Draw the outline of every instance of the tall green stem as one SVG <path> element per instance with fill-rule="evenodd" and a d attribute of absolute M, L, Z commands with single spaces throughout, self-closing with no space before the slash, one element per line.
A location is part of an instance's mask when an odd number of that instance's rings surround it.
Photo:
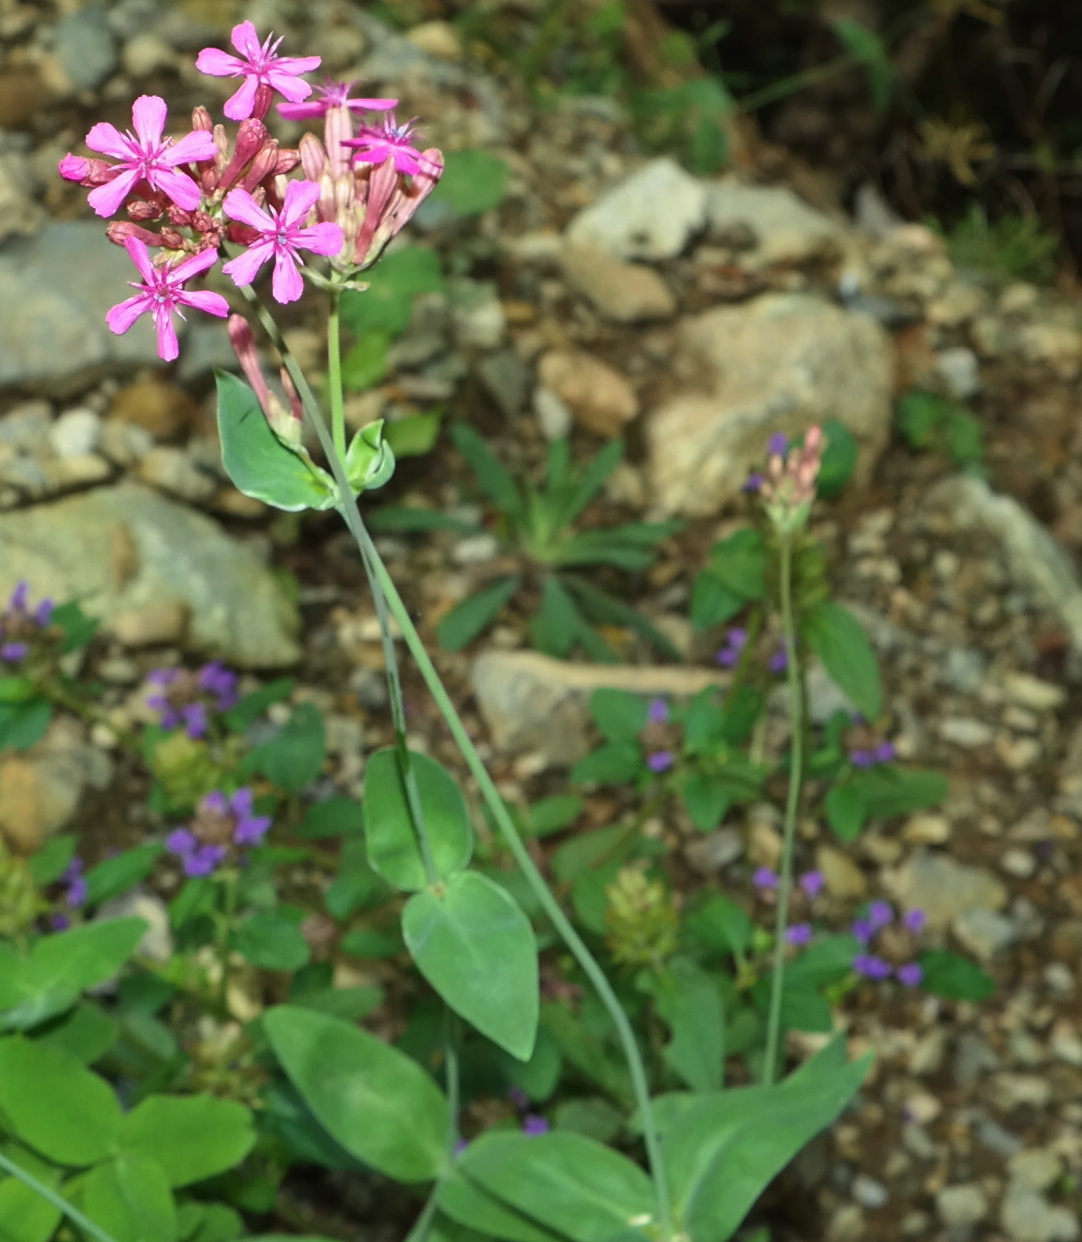
<path fill-rule="evenodd" d="M 612 1020 L 626 1060 L 642 1127 L 655 1192 L 661 1238 L 667 1240 L 673 1235 L 671 1202 L 644 1062 L 628 1018 L 606 976 L 555 898 L 519 836 L 508 810 L 449 696 L 406 607 L 363 522 L 356 505 L 344 500 L 339 510 L 355 540 L 366 569 L 370 569 L 422 677 L 459 748 L 497 828 L 540 905 L 596 991 Z M 249 290 L 245 291 L 257 314 L 280 353 L 313 424 L 342 497 L 352 496 L 343 462 L 324 423 L 320 408 L 301 370 L 269 313 Z M 340 385 L 340 375 L 329 376 L 328 385 L 333 390 Z"/>
<path fill-rule="evenodd" d="M 343 387 L 341 381 L 340 308 L 341 291 L 333 287 L 330 292 L 330 305 L 328 319 L 328 386 L 331 415 L 332 438 L 336 454 L 340 459 L 345 460 L 346 448 Z"/>
<path fill-rule="evenodd" d="M 79 1229 L 99 1242 L 118 1242 L 113 1236 L 92 1221 L 57 1192 L 25 1170 L 0 1151 L 0 1168 L 16 1178 L 62 1213 Z"/>
<path fill-rule="evenodd" d="M 789 779 L 783 828 L 782 851 L 777 898 L 774 956 L 762 1083 L 767 1086 L 773 1083 L 779 1058 L 789 904 L 792 887 L 792 869 L 796 824 L 802 784 L 804 737 L 804 694 L 796 638 L 795 620 L 792 603 L 792 533 L 784 531 L 780 543 L 780 602 L 787 663 L 789 699 L 790 743 Z"/>

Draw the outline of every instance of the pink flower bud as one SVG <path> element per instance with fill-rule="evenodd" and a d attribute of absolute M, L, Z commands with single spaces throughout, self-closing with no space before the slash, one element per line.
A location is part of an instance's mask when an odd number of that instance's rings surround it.
<path fill-rule="evenodd" d="M 301 441 L 303 408 L 287 372 L 283 369 L 281 373 L 282 382 L 290 401 L 291 411 L 287 412 L 280 401 L 269 389 L 265 380 L 250 326 L 244 317 L 234 314 L 229 317 L 227 324 L 230 341 L 243 371 L 250 384 L 271 427 L 279 437 L 294 445 Z"/>

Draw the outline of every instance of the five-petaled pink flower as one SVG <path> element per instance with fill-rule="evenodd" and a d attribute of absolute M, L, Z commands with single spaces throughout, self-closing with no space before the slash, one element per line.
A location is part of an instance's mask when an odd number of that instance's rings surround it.
<path fill-rule="evenodd" d="M 167 114 L 167 105 L 160 96 L 142 95 L 133 104 L 133 122 L 135 133 L 123 133 L 105 121 L 94 125 L 85 138 L 88 147 L 119 160 L 108 182 L 92 190 L 88 197 L 89 204 L 99 216 L 106 217 L 116 214 L 126 198 L 142 179 L 172 200 L 177 206 L 190 211 L 200 207 L 201 193 L 198 185 L 191 177 L 177 170 L 177 165 L 214 158 L 217 153 L 212 133 L 196 130 L 176 141 L 162 137 Z"/>
<path fill-rule="evenodd" d="M 331 107 L 344 107 L 354 112 L 385 111 L 396 107 L 399 100 L 388 98 L 351 98 L 349 93 L 355 83 L 339 82 L 328 78 L 324 85 L 318 85 L 314 88 L 323 98 L 304 102 L 280 103 L 278 109 L 280 115 L 289 120 L 305 120 L 324 116 Z"/>
<path fill-rule="evenodd" d="M 183 288 L 186 281 L 212 267 L 218 258 L 218 252 L 211 248 L 173 265 L 157 269 L 151 262 L 147 247 L 139 238 L 128 236 L 125 247 L 143 278 L 143 283 L 129 282 L 140 293 L 112 307 L 106 315 L 108 326 L 117 335 L 125 333 L 142 314 L 150 313 L 154 316 L 159 356 L 166 361 L 175 360 L 180 352 L 172 318 L 174 312 L 182 315 L 181 306 L 190 306 L 220 317 L 228 316 L 228 302 L 219 294 L 209 291 L 189 292 Z"/>
<path fill-rule="evenodd" d="M 344 235 L 339 225 L 327 222 L 305 227 L 304 222 L 320 196 L 321 188 L 316 182 L 292 180 L 287 187 L 281 212 L 263 210 L 246 190 L 234 189 L 224 198 L 224 209 L 230 217 L 256 230 L 261 236 L 240 255 L 223 265 L 223 271 L 239 285 L 250 285 L 263 265 L 271 258 L 275 259 L 272 287 L 273 296 L 280 304 L 298 300 L 303 290 L 303 281 L 296 267 L 304 262 L 297 253 L 301 248 L 322 255 L 337 255 L 344 246 Z"/>
<path fill-rule="evenodd" d="M 363 125 L 359 128 L 357 137 L 344 141 L 342 145 L 358 149 L 355 157 L 358 162 L 381 164 L 393 156 L 395 170 L 400 173 L 415 174 L 423 169 L 422 154 L 411 142 L 411 134 L 417 118 L 398 126 L 393 112 L 376 125 Z"/>
<path fill-rule="evenodd" d="M 245 21 L 232 28 L 231 42 L 241 56 L 234 56 L 215 48 L 205 48 L 198 54 L 195 67 L 206 75 L 224 77 L 244 76 L 244 82 L 224 105 L 224 115 L 233 120 L 241 120 L 252 116 L 256 106 L 257 88 L 263 86 L 276 90 L 288 100 L 298 102 L 306 99 L 312 90 L 311 85 L 301 80 L 298 75 L 319 68 L 321 57 L 280 57 L 276 55 L 281 38 L 275 40 L 271 33 L 261 46 L 253 22 Z"/>

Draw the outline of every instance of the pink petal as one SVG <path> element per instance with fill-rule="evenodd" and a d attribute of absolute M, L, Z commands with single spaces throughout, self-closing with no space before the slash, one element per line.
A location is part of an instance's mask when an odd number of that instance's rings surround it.
<path fill-rule="evenodd" d="M 118 159 L 127 161 L 131 158 L 132 152 L 131 141 L 111 124 L 99 121 L 86 135 L 85 142 L 91 149 Z"/>
<path fill-rule="evenodd" d="M 229 313 L 229 304 L 223 296 L 211 291 L 197 291 L 189 292 L 185 291 L 178 296 L 178 302 L 184 305 L 190 306 L 218 317 L 227 317 Z"/>
<path fill-rule="evenodd" d="M 303 293 L 304 283 L 295 264 L 296 260 L 289 254 L 283 251 L 276 256 L 275 266 L 272 281 L 272 292 L 276 301 L 284 304 L 298 300 Z"/>
<path fill-rule="evenodd" d="M 263 233 L 273 232 L 277 229 L 274 219 L 266 212 L 260 208 L 250 193 L 241 189 L 233 189 L 224 198 L 223 206 L 227 215 Z"/>
<path fill-rule="evenodd" d="M 175 170 L 166 168 L 156 168 L 149 172 L 147 179 L 151 185 L 165 194 L 178 206 L 185 210 L 194 211 L 199 207 L 202 201 L 202 195 L 199 187 L 190 176 Z"/>
<path fill-rule="evenodd" d="M 284 226 L 288 229 L 303 222 L 321 195 L 321 187 L 317 182 L 305 180 L 295 180 L 288 183 L 279 219 L 279 227 Z"/>
<path fill-rule="evenodd" d="M 159 274 L 152 264 L 146 244 L 137 237 L 129 236 L 125 240 L 124 244 L 129 256 L 137 268 L 144 281 L 148 285 L 156 285 L 159 281 Z"/>
<path fill-rule="evenodd" d="M 198 71 L 209 76 L 235 76 L 243 72 L 247 67 L 245 63 L 234 56 L 216 48 L 205 48 L 199 54 L 196 61 L 196 67 Z"/>
<path fill-rule="evenodd" d="M 105 184 L 94 189 L 88 194 L 88 203 L 99 216 L 106 217 L 113 215 L 119 210 L 128 195 L 140 179 L 140 172 L 136 169 L 125 169 Z"/>
<path fill-rule="evenodd" d="M 231 43 L 244 58 L 250 62 L 257 58 L 260 54 L 262 49 L 254 24 L 247 20 L 234 27 L 231 33 Z"/>
<path fill-rule="evenodd" d="M 174 361 L 179 355 L 179 346 L 177 336 L 172 320 L 172 311 L 163 306 L 159 305 L 155 312 L 155 321 L 157 336 L 157 347 L 159 355 L 164 361 Z"/>
<path fill-rule="evenodd" d="M 322 62 L 320 56 L 310 56 L 308 57 L 275 57 L 271 68 L 272 72 L 281 71 L 291 74 L 296 75 L 312 71 L 318 68 Z"/>
<path fill-rule="evenodd" d="M 295 248 L 304 249 L 320 255 L 337 255 L 342 249 L 345 241 L 342 229 L 335 223 L 325 222 L 300 230 L 292 235 L 292 242 Z"/>
<path fill-rule="evenodd" d="M 258 82 L 256 75 L 246 76 L 240 87 L 226 102 L 223 108 L 225 115 L 232 120 L 244 120 L 251 116 L 254 108 Z"/>
<path fill-rule="evenodd" d="M 167 105 L 161 97 L 150 95 L 144 95 L 137 98 L 133 105 L 133 126 L 144 150 L 150 150 L 160 145 L 167 116 Z"/>
<path fill-rule="evenodd" d="M 274 252 L 273 244 L 269 241 L 260 241 L 250 246 L 240 255 L 223 265 L 222 271 L 238 285 L 251 285 L 260 269 L 272 256 Z"/>
<path fill-rule="evenodd" d="M 384 111 L 393 109 L 398 106 L 399 100 L 387 98 L 362 98 L 348 100 L 345 106 L 354 111 Z"/>
<path fill-rule="evenodd" d="M 323 100 L 305 103 L 301 102 L 283 103 L 277 104 L 278 112 L 283 118 L 291 120 L 304 120 L 322 117 L 329 106 Z"/>
<path fill-rule="evenodd" d="M 153 307 L 153 299 L 147 293 L 141 293 L 126 300 L 112 307 L 106 314 L 106 322 L 112 332 L 118 335 L 123 334 L 129 330 L 139 317 Z"/>
<path fill-rule="evenodd" d="M 170 269 L 170 278 L 173 283 L 182 283 L 208 270 L 215 265 L 219 256 L 218 251 L 212 247 L 208 248 L 184 260 Z"/>
<path fill-rule="evenodd" d="M 163 161 L 174 166 L 183 163 L 211 160 L 217 156 L 217 149 L 212 133 L 202 130 L 194 130 L 172 144 L 163 154 Z"/>

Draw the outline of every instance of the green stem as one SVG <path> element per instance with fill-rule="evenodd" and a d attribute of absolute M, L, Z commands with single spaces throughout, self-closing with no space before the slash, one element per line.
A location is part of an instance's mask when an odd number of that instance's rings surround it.
<path fill-rule="evenodd" d="M 774 955 L 762 1082 L 769 1087 L 774 1081 L 780 1049 L 781 1029 L 781 1012 L 787 944 L 786 937 L 792 880 L 793 850 L 803 771 L 804 729 L 804 692 L 798 655 L 792 597 L 792 534 L 786 531 L 782 535 L 780 545 L 780 603 L 788 673 L 790 736 L 789 780 L 783 828 L 782 853 L 777 894 Z"/>
<path fill-rule="evenodd" d="M 40 1181 L 0 1151 L 0 1168 L 16 1178 L 66 1216 L 77 1228 L 101 1242 L 118 1242 L 113 1236 L 97 1225 L 50 1187 Z"/>
<path fill-rule="evenodd" d="M 339 509 L 366 565 L 370 568 L 426 685 L 457 744 L 500 833 L 540 905 L 596 991 L 614 1024 L 628 1067 L 641 1122 L 656 1198 L 661 1237 L 668 1240 L 673 1231 L 669 1192 L 643 1058 L 628 1019 L 607 977 L 551 892 L 520 837 L 500 795 L 441 680 L 410 615 L 367 530 L 355 504 L 344 501 Z M 342 459 L 336 453 L 314 394 L 269 313 L 250 290 L 242 288 L 278 349 L 309 414 L 343 499 L 351 494 Z"/>
<path fill-rule="evenodd" d="M 328 317 L 328 387 L 331 410 L 332 439 L 337 456 L 344 460 L 346 451 L 343 386 L 341 380 L 340 305 L 340 290 L 333 287 L 330 291 L 330 307 Z"/>
<path fill-rule="evenodd" d="M 220 873 L 224 891 L 224 908 L 219 916 L 216 941 L 216 947 L 221 973 L 219 984 L 219 1002 L 224 1015 L 229 1016 L 228 990 L 230 974 L 229 967 L 231 933 L 236 912 L 237 898 L 237 875 L 231 868 Z"/>

